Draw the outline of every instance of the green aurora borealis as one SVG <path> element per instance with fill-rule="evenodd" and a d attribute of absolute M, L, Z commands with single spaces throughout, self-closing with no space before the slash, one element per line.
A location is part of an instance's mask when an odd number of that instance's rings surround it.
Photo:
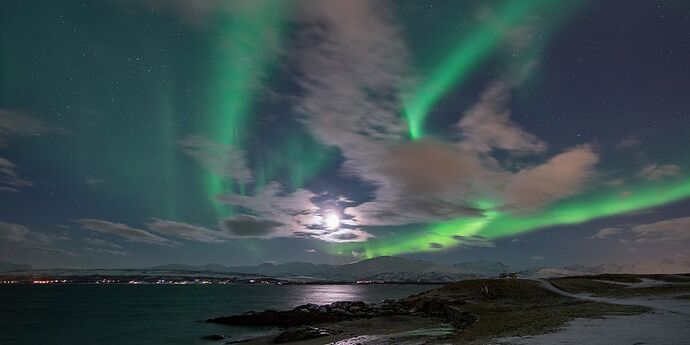
<path fill-rule="evenodd" d="M 275 61 L 281 40 L 284 11 L 287 11 L 287 4 L 282 2 L 257 2 L 256 6 L 242 6 L 235 12 L 225 15 L 221 13 L 215 35 L 216 42 L 212 53 L 215 63 L 212 73 L 211 82 L 208 88 L 211 95 L 209 99 L 210 108 L 205 133 L 210 133 L 210 138 L 219 143 L 236 147 L 244 146 L 248 130 L 248 122 L 252 109 L 255 90 L 269 73 Z M 207 195 L 217 209 L 223 206 L 215 201 L 215 196 L 229 190 L 238 190 L 244 194 L 246 185 L 234 186 L 232 181 L 212 173 L 204 175 L 204 183 Z"/>
<path fill-rule="evenodd" d="M 215 142 L 234 147 L 246 148 L 253 129 L 251 119 L 256 101 L 260 96 L 262 84 L 266 83 L 278 67 L 279 53 L 283 40 L 287 16 L 292 7 L 289 1 L 262 1 L 253 6 L 243 6 L 226 16 L 220 13 L 217 31 L 213 36 L 216 42 L 211 54 L 215 58 L 209 79 L 209 108 L 204 133 L 210 133 L 209 137 Z M 287 187 L 292 190 L 302 187 L 308 179 L 316 175 L 332 155 L 327 148 L 314 141 L 310 135 L 298 126 L 292 126 L 279 140 L 275 148 L 268 149 L 255 156 L 254 178 L 251 184 L 239 183 L 209 171 L 202 177 L 206 194 L 221 216 L 232 215 L 232 208 L 216 201 L 216 196 L 230 191 L 245 194 L 259 190 L 282 173 L 287 175 Z"/>
<path fill-rule="evenodd" d="M 520 215 L 488 208 L 481 217 L 475 218 L 469 217 L 422 227 L 415 234 L 380 240 L 371 240 L 366 243 L 349 244 L 343 248 L 337 248 L 336 251 L 351 250 L 360 250 L 364 257 L 371 257 L 421 251 L 435 251 L 462 245 L 462 239 L 457 239 L 453 236 L 471 237 L 480 236 L 489 240 L 514 236 L 549 227 L 584 223 L 598 218 L 619 215 L 663 205 L 690 197 L 690 180 L 686 180 L 669 183 L 643 184 L 629 190 L 610 189 L 559 202 L 543 210 L 530 214 Z M 434 248 L 431 243 L 440 243 L 443 247 Z"/>
<path fill-rule="evenodd" d="M 124 5 L 102 0 L 86 5 L 33 0 L 6 6 L 0 17 L 0 37 L 5 48 L 0 54 L 0 114 L 23 114 L 49 125 L 30 129 L 33 133 L 0 129 L 0 157 L 16 165 L 9 169 L 0 165 L 0 194 L 5 170 L 32 182 L 20 190 L 2 194 L 0 222 L 32 225 L 41 229 L 70 228 L 85 238 L 93 234 L 74 224 L 81 218 L 103 219 L 158 234 L 148 226 L 157 219 L 197 226 L 211 232 L 223 232 L 223 221 L 239 216 L 261 218 L 274 211 L 257 211 L 258 206 L 223 201 L 223 196 L 257 197 L 267 186 L 281 186 L 274 196 L 292 202 L 291 196 L 309 192 L 319 211 L 299 212 L 284 204 L 287 219 L 322 217 L 335 209 L 342 217 L 344 229 L 363 231 L 373 236 L 360 242 L 331 242 L 308 232 L 318 230 L 314 224 L 295 230 L 296 236 L 229 236 L 203 243 L 234 243 L 253 258 L 270 258 L 269 241 L 306 241 L 308 247 L 334 257 L 375 256 L 448 251 L 465 245 L 465 239 L 500 240 L 561 226 L 580 225 L 686 201 L 690 196 L 689 160 L 681 148 L 690 143 L 682 133 L 687 124 L 663 120 L 663 113 L 681 117 L 686 109 L 666 99 L 683 99 L 678 92 L 685 79 L 666 87 L 663 78 L 674 78 L 675 70 L 655 79 L 635 63 L 629 67 L 618 57 L 597 56 L 615 40 L 638 40 L 621 34 L 637 18 L 618 27 L 606 22 L 617 15 L 604 16 L 599 9 L 608 6 L 588 1 L 511 0 L 419 3 L 363 2 L 350 13 L 329 12 L 307 2 L 274 0 L 217 2 L 225 5 L 211 9 L 133 0 Z M 339 50 L 327 45 L 323 56 L 310 56 L 310 45 L 331 34 L 329 24 L 362 41 L 365 30 L 387 27 L 400 42 L 406 72 L 394 96 L 343 83 L 340 95 L 365 94 L 364 102 L 395 101 L 394 123 L 371 120 L 379 109 L 343 100 L 313 116 L 348 116 L 336 112 L 344 108 L 363 112 L 361 128 L 331 128 L 348 133 L 377 149 L 419 144 L 428 138 L 455 148 L 462 139 L 455 124 L 475 104 L 486 87 L 499 80 L 507 85 L 509 110 L 500 115 L 549 144 L 545 152 L 526 155 L 495 149 L 477 155 L 485 165 L 516 174 L 574 146 L 591 145 L 599 156 L 597 170 L 579 191 L 533 209 L 516 209 L 492 192 L 465 202 L 479 214 L 425 222 L 379 226 L 360 226 L 346 209 L 371 201 L 387 181 L 371 179 L 369 170 L 350 167 L 352 143 L 328 142 L 312 127 L 301 103 L 308 91 L 310 65 L 300 59 L 325 59 Z M 214 152 L 203 151 L 196 158 L 181 149 L 181 142 L 190 137 L 202 138 L 217 150 L 237 150 L 252 177 L 240 181 L 201 162 Z M 644 165 L 677 166 L 677 170 L 646 180 L 639 172 Z M 368 75 L 375 79 L 378 66 L 350 66 L 345 63 L 343 75 Z M 642 46 L 639 60 L 659 69 L 667 68 Z M 617 147 L 618 141 L 633 138 L 633 149 Z M 624 83 L 637 74 L 644 76 L 634 82 L 644 91 Z M 385 136 L 387 128 L 368 128 L 389 125 L 399 136 Z M 645 98 L 639 94 L 658 89 L 659 94 Z M 46 210 L 42 216 L 34 218 L 34 209 Z M 606 31 L 600 44 L 597 30 Z M 605 98 L 606 92 L 625 96 Z M 356 42 L 345 47 L 357 50 Z"/>
<path fill-rule="evenodd" d="M 505 33 L 505 29 L 527 25 L 536 15 L 543 15 L 547 23 L 540 23 L 544 28 L 538 35 L 548 36 L 548 32 L 558 26 L 565 15 L 575 8 L 584 5 L 584 1 L 559 2 L 535 0 L 536 1 L 505 1 L 491 14 L 491 19 L 479 24 L 469 33 L 461 37 L 459 42 L 452 45 L 447 54 L 441 61 L 431 64 L 430 68 L 423 68 L 420 73 L 423 77 L 420 83 L 409 91 L 405 98 L 403 111 L 411 139 L 415 140 L 425 136 L 424 127 L 426 119 L 437 103 L 451 90 L 461 83 L 473 72 L 475 68 L 490 57 L 506 43 L 510 44 L 511 37 Z"/>

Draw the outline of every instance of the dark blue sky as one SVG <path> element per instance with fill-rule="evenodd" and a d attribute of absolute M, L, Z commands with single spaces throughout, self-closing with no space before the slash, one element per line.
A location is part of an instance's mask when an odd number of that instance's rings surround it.
<path fill-rule="evenodd" d="M 500 260 L 520 266 L 669 260 L 690 263 L 690 162 L 686 148 L 690 143 L 690 6 L 684 1 L 415 1 L 160 1 L 9 1 L 0 4 L 0 213 L 0 260 L 44 266 L 99 267 L 147 266 L 174 262 L 196 264 L 215 262 L 228 265 L 297 261 L 340 263 L 381 255 L 402 255 L 445 262 Z"/>

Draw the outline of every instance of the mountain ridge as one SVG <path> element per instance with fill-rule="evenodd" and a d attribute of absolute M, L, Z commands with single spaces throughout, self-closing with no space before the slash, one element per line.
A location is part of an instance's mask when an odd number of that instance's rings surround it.
<path fill-rule="evenodd" d="M 383 281 L 437 281 L 441 282 L 494 276 L 504 272 L 508 266 L 498 262 L 483 261 L 465 262 L 453 265 L 435 263 L 430 261 L 410 259 L 390 256 L 381 256 L 352 263 L 340 265 L 319 264 L 300 262 L 293 262 L 282 264 L 264 263 L 253 266 L 225 266 L 217 264 L 210 264 L 198 266 L 188 265 L 167 265 L 152 267 L 151 270 L 170 270 L 205 271 L 229 273 L 258 274 L 268 276 L 281 276 L 308 277 L 332 280 L 360 280 Z"/>
<path fill-rule="evenodd" d="M 562 267 L 548 266 L 535 267 L 520 270 L 497 261 L 480 260 L 450 264 L 435 263 L 430 261 L 410 259 L 402 257 L 383 256 L 340 265 L 320 264 L 305 262 L 291 262 L 282 264 L 266 263 L 250 266 L 229 266 L 213 263 L 203 265 L 171 264 L 146 268 L 128 269 L 38 269 L 28 265 L 0 262 L 0 271 L 11 275 L 32 274 L 46 275 L 51 273 L 63 275 L 98 275 L 123 273 L 128 275 L 137 274 L 190 276 L 215 276 L 258 277 L 314 282 L 352 282 L 356 281 L 397 282 L 431 282 L 438 283 L 480 278 L 493 278 L 507 272 L 518 272 L 520 277 L 535 279 L 553 277 L 609 273 L 648 274 L 660 273 L 669 274 L 690 272 L 690 262 L 666 259 L 655 261 L 643 261 L 625 264 L 610 263 L 590 266 L 576 265 Z"/>
<path fill-rule="evenodd" d="M 541 266 L 520 270 L 498 261 L 481 260 L 464 262 L 453 264 L 442 264 L 424 260 L 420 260 L 391 256 L 381 256 L 343 265 L 319 264 L 304 262 L 293 262 L 282 264 L 267 263 L 251 266 L 225 266 L 217 264 L 209 264 L 200 266 L 182 265 L 169 265 L 154 267 L 150 269 L 172 268 L 176 266 L 185 267 L 189 270 L 231 273 L 258 274 L 269 276 L 281 275 L 311 277 L 328 279 L 383 280 L 388 281 L 392 279 L 407 280 L 413 280 L 417 277 L 423 280 L 433 278 L 445 281 L 475 278 L 489 278 L 498 276 L 502 273 L 517 271 L 523 276 L 538 278 L 550 276 L 557 276 L 610 273 L 625 273 L 636 274 L 665 273 L 669 274 L 690 272 L 690 262 L 682 262 L 666 259 L 655 261 L 643 261 L 626 264 L 612 263 L 588 266 L 582 265 L 573 265 L 561 267 L 549 266 Z"/>

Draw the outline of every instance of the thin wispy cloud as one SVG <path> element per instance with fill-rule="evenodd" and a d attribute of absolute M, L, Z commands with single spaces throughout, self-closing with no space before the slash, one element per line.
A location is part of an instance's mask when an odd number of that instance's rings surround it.
<path fill-rule="evenodd" d="M 12 138 L 30 138 L 52 133 L 64 133 L 62 129 L 56 126 L 49 125 L 33 117 L 17 112 L 0 109 L 0 150 L 6 149 L 9 142 Z M 15 163 L 6 158 L 0 157 L 0 193 L 5 192 L 19 192 L 22 188 L 29 187 L 34 183 L 20 176 L 19 168 Z"/>
<path fill-rule="evenodd" d="M 202 165 L 206 169 L 220 176 L 224 176 L 233 179 L 242 184 L 248 183 L 253 180 L 252 174 L 247 165 L 247 161 L 245 152 L 236 146 L 215 142 L 209 139 L 199 136 L 188 136 L 178 142 L 182 151 Z"/>
<path fill-rule="evenodd" d="M 647 164 L 640 170 L 639 175 L 642 178 L 648 180 L 656 180 L 669 177 L 676 177 L 680 175 L 682 170 L 680 166 L 673 164 Z"/>
<path fill-rule="evenodd" d="M 631 229 L 636 238 L 635 243 L 657 243 L 683 245 L 690 243 L 690 217 L 680 217 L 678 218 L 668 219 L 652 223 L 633 226 Z"/>
<path fill-rule="evenodd" d="M 75 221 L 77 221 L 83 229 L 105 234 L 111 235 L 133 242 L 137 242 L 170 247 L 174 247 L 180 245 L 177 242 L 164 238 L 142 229 L 133 228 L 125 224 L 96 219 L 80 219 Z"/>
<path fill-rule="evenodd" d="M 614 227 L 608 227 L 610 228 L 606 228 L 600 229 L 597 233 L 587 238 L 592 239 L 606 239 L 620 234 L 624 231 L 623 230 L 622 228 Z"/>

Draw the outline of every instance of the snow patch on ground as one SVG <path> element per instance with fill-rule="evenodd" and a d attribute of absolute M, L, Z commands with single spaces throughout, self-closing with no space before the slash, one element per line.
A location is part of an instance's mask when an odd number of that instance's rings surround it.
<path fill-rule="evenodd" d="M 686 315 L 663 311 L 655 311 L 647 314 L 627 316 L 614 316 L 601 319 L 576 319 L 567 324 L 565 328 L 558 332 L 535 336 L 502 338 L 494 341 L 495 345 L 519 345 L 528 344 L 532 345 L 571 344 L 616 345 L 632 345 L 637 344 L 654 345 L 687 344 L 690 338 L 690 318 Z"/>
<path fill-rule="evenodd" d="M 577 319 L 570 322 L 563 328 L 557 332 L 534 336 L 500 338 L 491 342 L 492 345 L 531 345 L 572 344 L 615 345 L 653 345 L 690 344 L 690 301 L 678 300 L 669 298 L 629 298 L 625 299 L 592 297 L 584 294 L 570 294 L 556 288 L 546 281 L 541 281 L 546 288 L 559 294 L 584 300 L 614 304 L 635 305 L 645 306 L 654 309 L 652 312 L 638 315 L 620 316 L 613 316 L 596 319 Z M 645 281 L 634 284 L 635 287 L 650 286 L 640 284 L 658 284 L 654 282 Z"/>

